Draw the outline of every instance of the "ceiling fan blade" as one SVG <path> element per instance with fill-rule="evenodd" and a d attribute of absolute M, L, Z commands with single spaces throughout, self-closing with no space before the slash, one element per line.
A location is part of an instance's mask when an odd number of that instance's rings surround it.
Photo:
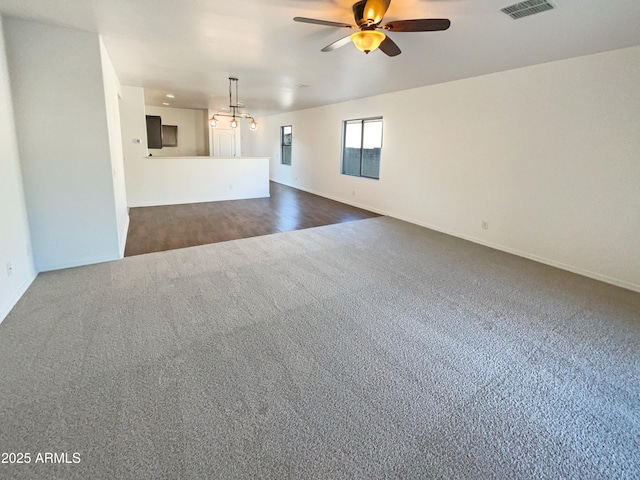
<path fill-rule="evenodd" d="M 412 32 L 435 31 L 440 31 L 448 29 L 451 23 L 449 19 L 415 19 L 411 20 L 401 20 L 388 22 L 381 28 L 396 32 Z"/>
<path fill-rule="evenodd" d="M 365 20 L 372 20 L 373 24 L 377 24 L 381 22 L 389 7 L 391 0 L 367 0 L 364 7 L 363 18 Z"/>
<path fill-rule="evenodd" d="M 351 40 L 350 35 L 345 37 L 344 37 L 328 45 L 322 49 L 320 50 L 323 52 L 329 52 L 337 49 L 343 46 L 348 44 Z"/>
<path fill-rule="evenodd" d="M 401 51 L 395 42 L 388 36 L 386 36 L 385 40 L 380 44 L 379 49 L 388 56 L 392 57 L 399 55 Z"/>
<path fill-rule="evenodd" d="M 327 26 L 338 27 L 354 28 L 353 26 L 345 23 L 339 22 L 328 21 L 322 20 L 303 17 L 294 17 L 293 20 L 297 22 L 307 23 Z"/>

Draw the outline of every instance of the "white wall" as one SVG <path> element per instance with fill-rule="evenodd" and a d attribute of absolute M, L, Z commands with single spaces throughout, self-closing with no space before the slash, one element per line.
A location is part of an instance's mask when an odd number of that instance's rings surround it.
<path fill-rule="evenodd" d="M 129 220 L 126 192 L 120 115 L 119 110 L 119 104 L 121 96 L 121 86 L 102 39 L 99 39 L 101 57 L 108 130 L 112 171 L 117 231 L 120 256 L 124 256 Z"/>
<path fill-rule="evenodd" d="M 148 154 L 145 115 L 144 91 L 142 87 L 121 86 L 120 116 L 124 161 L 128 207 L 136 198 L 136 193 L 149 182 L 145 175 L 147 164 L 143 161 Z"/>
<path fill-rule="evenodd" d="M 640 291 L 640 46 L 620 50 L 566 60 L 260 119 L 260 128 L 249 149 L 253 155 L 272 156 L 271 179 L 360 206 L 599 279 Z M 379 181 L 340 175 L 341 121 L 372 116 L 384 116 L 384 140 Z M 293 166 L 279 165 L 279 126 L 293 124 Z M 489 221 L 489 230 L 481 229 L 481 221 Z"/>
<path fill-rule="evenodd" d="M 0 186 L 0 323 L 5 317 L 36 276 L 30 244 L 31 243 L 22 181 L 14 122 L 3 30 L 3 20 L 0 16 Z M 10 275 L 6 268 L 9 261 L 13 267 Z"/>
<path fill-rule="evenodd" d="M 96 34 L 13 19 L 5 19 L 5 35 L 14 106 L 16 128 L 34 256 L 37 270 L 41 271 L 99 262 L 120 258 L 119 237 L 113 174 L 99 38 Z"/>
<path fill-rule="evenodd" d="M 128 203 L 130 207 L 191 203 L 248 198 L 269 197 L 268 177 L 269 173 L 269 158 L 255 159 L 240 158 L 226 159 L 172 157 L 162 158 L 167 155 L 147 157 L 147 150 L 144 96 L 144 89 L 139 87 L 122 86 L 122 98 L 120 104 L 120 112 L 125 162 L 125 171 Z"/>
<path fill-rule="evenodd" d="M 155 156 L 209 156 L 209 139 L 207 110 L 172 108 L 168 107 L 146 106 L 145 109 L 147 115 L 154 115 L 161 116 L 163 125 L 178 125 L 178 147 L 164 147 L 161 149 L 149 149 L 149 153 Z"/>
<path fill-rule="evenodd" d="M 142 159 L 138 166 L 139 179 L 145 179 L 130 188 L 129 202 L 131 207 L 179 204 L 269 197 L 269 157 L 256 158 L 236 157 L 223 158 L 199 157 L 151 157 Z"/>

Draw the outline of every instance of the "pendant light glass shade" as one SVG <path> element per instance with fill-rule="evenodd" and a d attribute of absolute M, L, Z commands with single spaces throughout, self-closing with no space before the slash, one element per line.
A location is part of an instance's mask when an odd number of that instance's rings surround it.
<path fill-rule="evenodd" d="M 257 122 L 256 124 L 255 120 L 251 120 L 253 121 L 250 124 L 250 129 L 252 130 L 256 130 L 257 128 Z"/>
<path fill-rule="evenodd" d="M 236 118 L 235 117 L 231 119 L 230 126 L 233 128 L 237 128 L 238 126 L 238 122 Z"/>
<path fill-rule="evenodd" d="M 371 51 L 376 50 L 385 39 L 386 35 L 385 34 L 375 30 L 363 30 L 352 34 L 350 37 L 351 40 L 358 49 L 368 54 Z"/>
<path fill-rule="evenodd" d="M 217 126 L 217 122 L 215 118 L 216 117 L 212 117 L 210 121 L 210 126 L 214 128 Z"/>

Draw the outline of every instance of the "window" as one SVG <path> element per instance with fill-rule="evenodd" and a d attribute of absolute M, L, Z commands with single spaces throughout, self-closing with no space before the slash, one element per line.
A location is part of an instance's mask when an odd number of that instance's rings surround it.
<path fill-rule="evenodd" d="M 290 125 L 288 126 L 281 126 L 281 164 L 286 165 L 291 165 L 292 134 L 292 126 Z"/>
<path fill-rule="evenodd" d="M 370 178 L 375 179 L 379 179 L 380 160 L 381 154 L 383 121 L 381 117 L 365 119 L 343 121 L 342 174 Z"/>

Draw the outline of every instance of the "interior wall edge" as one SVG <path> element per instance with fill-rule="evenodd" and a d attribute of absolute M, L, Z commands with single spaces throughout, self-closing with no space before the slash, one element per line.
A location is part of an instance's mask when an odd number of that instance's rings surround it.
<path fill-rule="evenodd" d="M 124 258 L 124 254 L 126 246 L 126 240 L 127 240 L 130 223 L 129 207 L 127 205 L 127 212 L 126 216 L 124 220 L 125 224 L 124 223 L 120 244 L 120 252 L 119 250 L 120 259 Z"/>
<path fill-rule="evenodd" d="M 7 300 L 4 305 L 0 306 L 0 325 L 8 315 L 13 308 L 31 285 L 36 278 L 39 273 L 35 272 L 32 272 L 13 293 L 12 297 Z"/>

